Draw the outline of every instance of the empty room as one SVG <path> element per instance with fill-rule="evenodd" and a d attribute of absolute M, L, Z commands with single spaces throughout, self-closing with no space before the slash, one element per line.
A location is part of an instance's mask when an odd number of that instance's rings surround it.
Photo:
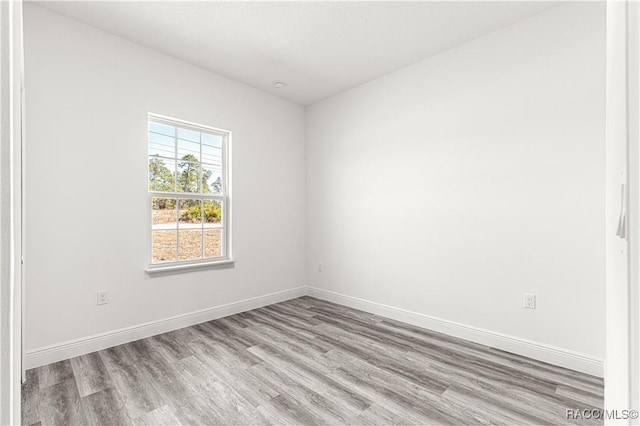
<path fill-rule="evenodd" d="M 375 2 L 57 1 L 4 1 L 0 2 L 2 61 L 1 313 L 0 424 L 49 425 L 621 425 L 638 424 L 639 393 L 640 160 L 638 120 L 640 5 L 634 2 L 472 1 Z"/>

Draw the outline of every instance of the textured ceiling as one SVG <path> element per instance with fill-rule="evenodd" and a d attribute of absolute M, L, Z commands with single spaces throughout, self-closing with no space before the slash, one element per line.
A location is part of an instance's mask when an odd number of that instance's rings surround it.
<path fill-rule="evenodd" d="M 170 2 L 139 1 L 107 2 L 47 2 L 35 3 L 45 8 L 260 89 L 302 105 L 307 105 L 395 70 L 525 18 L 557 4 L 552 2 L 397 2 L 194 2 L 190 1 Z M 288 83 L 285 89 L 275 89 L 273 80 L 283 80 Z"/>

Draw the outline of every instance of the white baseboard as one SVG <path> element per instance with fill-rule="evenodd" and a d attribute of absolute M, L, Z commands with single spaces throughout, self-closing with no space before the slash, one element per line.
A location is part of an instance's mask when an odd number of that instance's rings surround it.
<path fill-rule="evenodd" d="M 302 296 L 307 294 L 307 287 L 303 286 L 222 305 L 172 317 L 94 335 L 32 350 L 26 352 L 25 365 L 29 369 L 104 349 L 148 337 L 250 310 Z"/>
<path fill-rule="evenodd" d="M 593 356 L 537 342 L 447 320 L 346 295 L 313 287 L 308 287 L 308 295 L 320 299 L 325 300 L 424 328 L 495 348 L 577 371 L 600 377 L 604 376 L 604 360 Z"/>
<path fill-rule="evenodd" d="M 601 377 L 604 373 L 604 360 L 593 356 L 537 342 L 443 319 L 350 296 L 313 287 L 300 287 L 282 291 L 159 320 L 27 351 L 25 359 L 26 369 L 33 368 L 152 336 L 280 302 L 306 295 L 329 301 L 456 337 L 574 370 Z"/>

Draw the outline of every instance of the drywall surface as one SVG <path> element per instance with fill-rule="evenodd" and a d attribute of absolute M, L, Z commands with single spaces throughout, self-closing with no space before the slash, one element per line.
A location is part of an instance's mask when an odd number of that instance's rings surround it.
<path fill-rule="evenodd" d="M 30 350 L 281 291 L 304 285 L 305 214 L 304 179 L 304 111 L 301 107 L 29 4 L 25 6 L 27 172 L 26 212 L 26 349 Z M 233 131 L 233 240 L 235 268 L 150 278 L 144 272 L 150 257 L 150 202 L 147 190 L 147 113 L 151 112 Z M 110 304 L 97 306 L 96 291 L 108 290 Z"/>
<path fill-rule="evenodd" d="M 508 27 L 328 99 L 307 108 L 307 279 L 310 286 L 600 358 L 605 354 L 605 245 L 604 241 L 605 147 L 605 4 L 581 3 L 560 6 Z M 537 294 L 537 309 L 523 309 L 523 293 Z"/>

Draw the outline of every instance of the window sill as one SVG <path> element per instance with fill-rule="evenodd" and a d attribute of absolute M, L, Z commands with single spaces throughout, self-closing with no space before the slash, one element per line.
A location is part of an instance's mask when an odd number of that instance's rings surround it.
<path fill-rule="evenodd" d="M 234 259 L 227 259 L 223 260 L 220 260 L 204 262 L 184 264 L 158 265 L 152 265 L 148 266 L 145 272 L 151 277 L 176 274 L 211 269 L 233 268 L 235 263 Z"/>

